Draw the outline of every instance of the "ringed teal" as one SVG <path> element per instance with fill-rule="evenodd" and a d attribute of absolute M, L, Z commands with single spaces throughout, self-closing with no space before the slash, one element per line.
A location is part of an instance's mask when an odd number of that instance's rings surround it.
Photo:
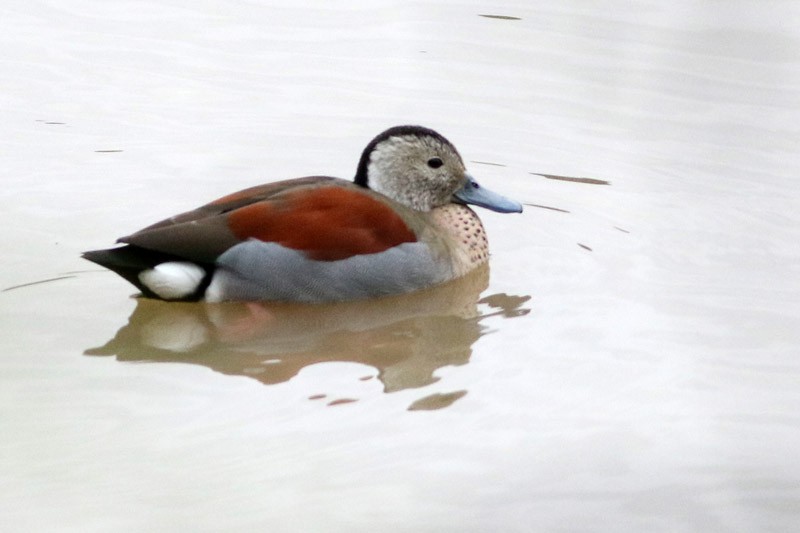
<path fill-rule="evenodd" d="M 359 299 L 411 292 L 455 279 L 488 261 L 488 241 L 481 221 L 467 203 L 504 213 L 522 212 L 522 205 L 481 187 L 465 170 L 464 162 L 454 146 L 438 132 L 419 126 L 397 126 L 378 134 L 363 150 L 353 182 L 323 175 L 280 181 L 245 189 L 157 223 L 117 240 L 125 246 L 85 252 L 83 257 L 117 273 L 138 288 L 144 296 L 168 300 L 278 300 L 317 303 Z"/>

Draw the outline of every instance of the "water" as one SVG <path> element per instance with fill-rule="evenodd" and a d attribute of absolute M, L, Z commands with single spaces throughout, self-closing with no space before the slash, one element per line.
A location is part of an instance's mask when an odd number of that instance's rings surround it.
<path fill-rule="evenodd" d="M 0 11 L 3 244 L 0 292 L 0 524 L 12 531 L 270 530 L 279 531 L 791 531 L 800 520 L 800 366 L 796 360 L 800 336 L 800 154 L 800 9 L 791 1 L 741 2 L 469 3 L 348 3 L 161 2 L 6 2 Z M 519 217 L 481 212 L 493 249 L 491 268 L 455 285 L 383 303 L 309 310 L 292 306 L 226 304 L 210 308 L 136 301 L 128 284 L 77 257 L 147 224 L 248 185 L 312 173 L 352 176 L 362 146 L 378 131 L 399 123 L 422 123 L 451 138 L 480 182 L 530 205 Z"/>

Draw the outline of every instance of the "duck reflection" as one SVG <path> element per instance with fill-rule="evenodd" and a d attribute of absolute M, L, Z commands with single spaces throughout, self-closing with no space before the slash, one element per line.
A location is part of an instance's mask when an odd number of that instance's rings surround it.
<path fill-rule="evenodd" d="M 529 310 L 522 307 L 529 297 L 498 294 L 478 299 L 488 285 L 488 266 L 448 284 L 416 293 L 374 300 L 310 306 L 301 304 L 266 302 L 176 303 L 140 298 L 127 324 L 104 346 L 87 350 L 85 355 L 115 355 L 119 361 L 180 362 L 203 365 L 222 374 L 248 376 L 268 385 L 288 381 L 305 367 L 323 362 L 353 362 L 375 367 L 386 392 L 422 387 L 437 381 L 434 371 L 448 365 L 462 365 L 469 361 L 472 345 L 488 328 L 480 323 L 486 317 L 498 315 L 513 317 L 527 314 Z M 464 390 L 449 394 L 428 396 L 414 403 L 411 408 L 434 409 L 448 405 L 463 395 Z"/>

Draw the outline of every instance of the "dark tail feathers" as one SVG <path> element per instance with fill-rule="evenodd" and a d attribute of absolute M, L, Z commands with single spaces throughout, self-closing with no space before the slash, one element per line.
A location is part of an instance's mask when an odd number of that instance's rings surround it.
<path fill-rule="evenodd" d="M 114 272 L 138 288 L 146 297 L 160 298 L 142 284 L 138 274 L 144 270 L 150 269 L 161 263 L 169 261 L 180 261 L 184 259 L 168 254 L 149 250 L 133 245 L 126 245 L 121 247 L 83 252 L 82 257 Z M 193 300 L 199 298 L 199 294 L 187 299 Z M 202 292 L 208 284 L 203 283 Z"/>

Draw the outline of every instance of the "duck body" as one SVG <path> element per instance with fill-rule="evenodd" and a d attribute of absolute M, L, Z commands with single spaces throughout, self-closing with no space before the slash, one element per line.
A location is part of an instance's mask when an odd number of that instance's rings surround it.
<path fill-rule="evenodd" d="M 488 243 L 479 217 L 464 203 L 469 201 L 503 212 L 521 211 L 521 205 L 479 187 L 466 172 L 455 148 L 436 132 L 417 126 L 401 126 L 386 130 L 364 149 L 354 182 L 324 175 L 280 181 L 239 191 L 187 212 L 169 218 L 117 240 L 125 246 L 83 253 L 84 257 L 115 272 L 139 288 L 145 296 L 169 300 L 277 300 L 315 303 L 361 299 L 409 292 L 436 285 L 461 276 L 488 260 Z"/>

